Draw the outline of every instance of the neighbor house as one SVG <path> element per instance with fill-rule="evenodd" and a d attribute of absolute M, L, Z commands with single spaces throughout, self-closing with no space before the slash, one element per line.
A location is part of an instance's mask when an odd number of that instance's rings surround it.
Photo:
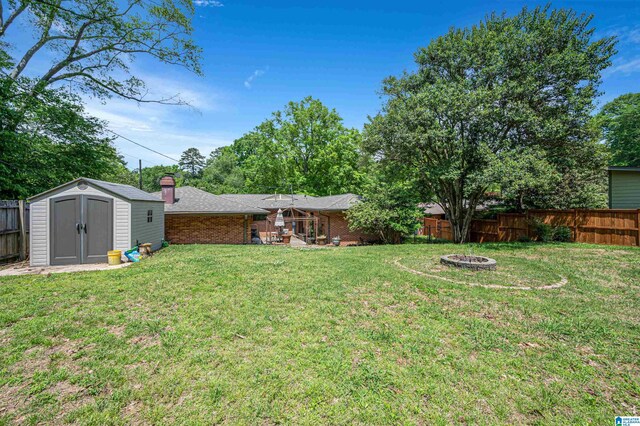
<path fill-rule="evenodd" d="M 613 166 L 608 168 L 609 184 L 609 208 L 614 209 L 640 209 L 640 167 L 623 167 Z"/>

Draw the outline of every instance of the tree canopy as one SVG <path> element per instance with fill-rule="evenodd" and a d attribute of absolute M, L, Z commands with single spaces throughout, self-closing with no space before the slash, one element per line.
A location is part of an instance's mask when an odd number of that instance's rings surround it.
<path fill-rule="evenodd" d="M 3 41 L 1 46 L 5 51 L 4 69 L 9 69 L 9 78 L 15 80 L 24 75 L 37 56 L 45 57 L 49 65 L 39 73 L 35 66 L 29 75 L 35 75 L 33 91 L 37 93 L 42 89 L 63 82 L 72 81 L 74 89 L 100 97 L 117 96 L 138 101 L 180 102 L 173 98 L 149 99 L 144 81 L 132 74 L 130 64 L 135 57 L 146 56 L 154 58 L 161 63 L 181 66 L 200 74 L 200 50 L 191 40 L 192 28 L 190 21 L 195 9 L 191 0 L 164 0 L 160 2 L 149 0 L 8 0 L 0 0 L 0 40 L 11 31 L 21 31 L 18 21 L 22 18 L 27 19 L 33 32 L 33 43 L 22 53 Z M 4 14 L 7 4 L 11 10 Z"/>
<path fill-rule="evenodd" d="M 537 157 L 536 169 L 554 168 L 560 178 L 554 192 L 567 194 L 583 191 L 584 177 L 604 168 L 604 161 L 593 165 L 593 149 L 597 145 L 589 124 L 603 69 L 607 67 L 614 52 L 615 39 L 608 37 L 594 40 L 590 16 L 578 15 L 572 10 L 539 7 L 532 10 L 526 8 L 513 17 L 491 14 L 482 22 L 470 28 L 453 29 L 416 52 L 417 71 L 386 79 L 382 88 L 387 100 L 381 113 L 365 127 L 365 140 L 368 150 L 383 161 L 410 168 L 417 175 L 423 197 L 435 197 L 450 218 L 455 241 L 466 241 L 472 216 L 490 186 L 502 183 L 500 177 L 508 177 L 525 169 L 523 162 Z M 589 154 L 592 160 L 586 167 L 579 161 Z M 519 181 L 513 194 L 520 194 L 525 189 Z M 544 200 L 541 193 L 537 199 L 548 203 L 554 197 Z M 555 179 L 556 172 L 548 176 Z"/>
<path fill-rule="evenodd" d="M 181 156 L 179 161 L 179 165 L 182 170 L 188 173 L 189 177 L 195 178 L 199 177 L 205 164 L 205 158 L 200 152 L 197 148 L 192 147 L 184 151 Z"/>
<path fill-rule="evenodd" d="M 612 165 L 619 166 L 625 166 L 640 167 L 640 93 L 629 93 L 620 96 L 605 105 L 596 117 L 596 121 L 602 131 L 602 137 L 612 153 Z"/>
<path fill-rule="evenodd" d="M 111 175 L 117 170 L 122 170 L 124 166 L 109 138 L 104 136 L 105 122 L 86 116 L 83 107 L 76 97 L 60 90 L 43 90 L 37 99 L 20 89 L 14 81 L 6 78 L 0 80 L 0 199 L 16 199 L 31 196 L 67 181 L 83 176 L 101 179 Z"/>
<path fill-rule="evenodd" d="M 325 195 L 357 191 L 364 177 L 364 173 L 359 166 L 361 160 L 360 135 L 357 130 L 345 127 L 342 119 L 336 111 L 328 108 L 319 100 L 308 97 L 299 102 L 290 102 L 283 111 L 277 111 L 267 120 L 234 142 L 222 158 L 227 162 L 232 155 L 241 171 L 236 171 L 235 181 L 244 180 L 244 192 L 265 192 L 294 190 L 312 195 Z"/>

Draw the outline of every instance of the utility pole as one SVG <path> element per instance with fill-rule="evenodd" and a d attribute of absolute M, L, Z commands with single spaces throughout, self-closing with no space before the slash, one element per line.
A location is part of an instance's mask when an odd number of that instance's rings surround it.
<path fill-rule="evenodd" d="M 141 190 L 143 186 L 142 177 L 142 161 L 143 160 L 139 159 L 139 187 Z"/>

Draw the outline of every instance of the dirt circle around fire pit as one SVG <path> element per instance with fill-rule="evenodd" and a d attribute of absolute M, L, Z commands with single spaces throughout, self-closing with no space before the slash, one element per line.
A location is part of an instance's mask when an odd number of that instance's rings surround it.
<path fill-rule="evenodd" d="M 496 260 L 499 267 L 493 270 L 487 269 L 473 269 L 461 267 L 452 267 L 441 262 L 441 255 L 422 255 L 399 258 L 387 261 L 392 265 L 401 270 L 428 279 L 433 285 L 438 281 L 446 283 L 491 289 L 499 289 L 521 291 L 549 290 L 562 288 L 568 283 L 562 265 L 557 264 L 551 259 L 542 257 L 528 258 L 498 254 L 495 259 L 491 258 L 486 258 Z"/>
<path fill-rule="evenodd" d="M 444 265 L 465 269 L 474 270 L 496 270 L 497 261 L 494 259 L 482 256 L 454 254 L 440 256 L 440 263 Z"/>

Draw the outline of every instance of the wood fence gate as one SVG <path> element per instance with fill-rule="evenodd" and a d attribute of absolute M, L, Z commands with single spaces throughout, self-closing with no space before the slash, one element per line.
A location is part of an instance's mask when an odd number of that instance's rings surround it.
<path fill-rule="evenodd" d="M 29 205 L 22 200 L 0 200 L 0 262 L 4 263 L 15 259 L 22 260 L 27 259 L 28 247 Z"/>

